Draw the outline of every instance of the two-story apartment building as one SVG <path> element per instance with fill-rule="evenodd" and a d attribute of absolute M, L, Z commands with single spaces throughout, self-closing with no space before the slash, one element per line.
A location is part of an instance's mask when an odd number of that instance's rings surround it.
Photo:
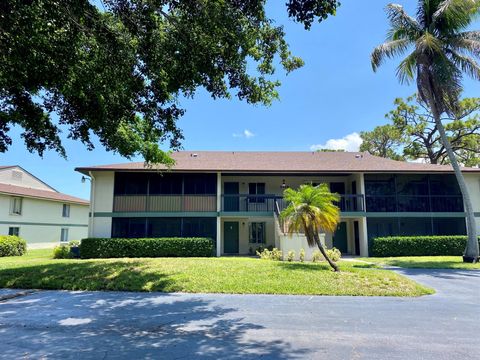
<path fill-rule="evenodd" d="M 144 163 L 129 163 L 76 168 L 82 173 L 91 177 L 92 182 L 89 236 L 102 237 L 208 236 L 215 240 L 217 256 L 225 254 L 246 254 L 258 247 L 272 245 L 286 250 L 307 247 L 301 236 L 290 239 L 284 236 L 277 215 L 286 205 L 281 197 L 286 187 L 296 188 L 305 183 L 313 184 L 328 183 L 332 192 L 340 194 L 341 221 L 335 234 L 325 234 L 325 245 L 338 247 L 344 253 L 367 256 L 372 237 L 389 235 L 421 235 L 462 234 L 466 232 L 463 200 L 450 166 L 402 162 L 377 157 L 364 153 L 332 152 L 195 152 L 184 151 L 172 154 L 177 164 L 171 169 L 145 167 Z M 480 168 L 463 168 L 465 177 L 473 199 L 476 216 L 480 218 Z"/>
<path fill-rule="evenodd" d="M 19 166 L 0 166 L 0 234 L 16 235 L 25 239 L 30 247 L 50 247 L 63 241 L 79 240 L 87 236 L 89 203 L 85 200 L 61 193 Z"/>

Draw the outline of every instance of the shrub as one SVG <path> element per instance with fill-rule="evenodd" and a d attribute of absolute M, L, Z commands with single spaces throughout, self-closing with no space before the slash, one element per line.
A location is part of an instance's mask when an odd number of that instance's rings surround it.
<path fill-rule="evenodd" d="M 17 236 L 4 235 L 0 235 L 0 257 L 11 256 L 21 256 L 25 254 L 27 247 L 26 241 L 23 239 Z"/>
<path fill-rule="evenodd" d="M 289 252 L 288 250 L 287 257 L 287 261 L 291 262 L 294 261 L 295 257 L 295 251 L 291 250 Z"/>
<path fill-rule="evenodd" d="M 315 250 L 312 254 L 312 262 L 319 262 L 323 260 L 324 260 L 324 258 L 320 251 L 319 250 Z"/>
<path fill-rule="evenodd" d="M 299 258 L 300 262 L 304 262 L 305 258 L 305 251 L 302 247 L 299 252 Z"/>
<path fill-rule="evenodd" d="M 66 259 L 78 257 L 78 250 L 80 243 L 81 242 L 77 240 L 73 240 L 66 244 L 61 244 L 57 246 L 54 247 L 53 252 L 53 258 L 56 259 Z"/>
<path fill-rule="evenodd" d="M 337 262 L 341 257 L 341 252 L 335 247 L 331 249 L 325 249 L 325 251 L 327 255 L 332 261 Z M 312 261 L 315 262 L 324 261 L 326 260 L 322 253 L 318 250 L 314 250 L 312 257 Z"/>
<path fill-rule="evenodd" d="M 334 247 L 331 249 L 326 249 L 327 256 L 333 261 L 336 262 L 341 259 L 341 251 Z"/>
<path fill-rule="evenodd" d="M 282 260 L 283 255 L 282 251 L 276 248 L 271 249 L 273 250 L 265 249 L 260 252 L 261 251 L 257 251 L 257 254 L 261 259 L 278 261 Z"/>
<path fill-rule="evenodd" d="M 86 238 L 81 241 L 80 248 L 80 254 L 81 258 L 110 258 L 133 257 L 208 257 L 213 255 L 213 243 L 212 239 L 206 238 Z"/>
<path fill-rule="evenodd" d="M 66 244 L 60 244 L 62 245 L 55 246 L 53 250 L 53 258 L 56 259 L 64 259 L 71 258 L 72 256 L 70 249 L 70 247 Z"/>
<path fill-rule="evenodd" d="M 394 256 L 461 256 L 465 250 L 467 238 L 466 236 L 394 236 L 392 237 L 381 237 L 373 239 L 371 251 L 371 256 L 383 257 Z"/>

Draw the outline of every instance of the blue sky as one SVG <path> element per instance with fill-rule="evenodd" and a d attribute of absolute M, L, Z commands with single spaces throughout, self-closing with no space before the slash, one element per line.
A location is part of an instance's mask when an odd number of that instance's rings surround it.
<path fill-rule="evenodd" d="M 314 145 L 346 145 L 351 149 L 358 145 L 354 133 L 370 129 L 385 122 L 384 115 L 393 108 L 393 100 L 397 97 L 404 97 L 414 93 L 416 88 L 398 84 L 395 74 L 396 61 L 387 62 L 375 75 L 371 69 L 369 57 L 373 48 L 384 40 L 388 25 L 384 10 L 387 0 L 343 0 L 336 16 L 320 24 L 315 24 L 310 31 L 305 31 L 302 26 L 289 20 L 286 15 L 285 1 L 271 0 L 268 6 L 271 15 L 279 24 L 284 25 L 292 52 L 305 61 L 305 66 L 287 76 L 279 72 L 281 82 L 280 99 L 270 107 L 254 106 L 234 100 L 214 100 L 200 90 L 196 97 L 182 102 L 188 112 L 179 122 L 186 138 L 183 144 L 185 150 L 221 150 L 310 151 Z M 80 183 L 81 175 L 73 171 L 78 166 L 113 163 L 127 161 L 120 156 L 107 152 L 100 146 L 90 153 L 82 145 L 65 139 L 68 161 L 51 152 L 45 154 L 43 159 L 26 151 L 17 129 L 12 132 L 14 144 L 7 153 L 0 154 L 0 165 L 18 164 L 62 192 L 85 198 L 89 197 L 89 185 Z M 480 84 L 465 79 L 465 96 L 479 96 Z M 399 0 L 412 15 L 415 9 L 416 0 Z M 473 28 L 480 28 L 478 20 Z"/>

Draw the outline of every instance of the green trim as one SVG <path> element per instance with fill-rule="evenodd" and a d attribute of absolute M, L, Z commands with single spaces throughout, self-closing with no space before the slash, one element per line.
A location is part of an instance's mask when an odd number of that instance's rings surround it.
<path fill-rule="evenodd" d="M 148 217 L 217 217 L 219 213 L 215 212 L 95 212 L 93 217 L 114 217 L 118 218 L 131 217 L 143 217 L 141 218 Z"/>
<path fill-rule="evenodd" d="M 462 218 L 466 217 L 466 213 L 462 212 L 364 212 L 359 215 L 372 218 L 388 218 L 399 217 L 408 218 L 406 217 L 413 218 L 427 217 L 438 218 Z M 480 217 L 480 213 L 473 214 L 477 217 Z"/>
<path fill-rule="evenodd" d="M 233 212 L 227 211 L 229 212 L 221 212 L 220 211 L 219 216 L 234 217 L 268 217 L 272 216 L 273 218 L 273 211 L 269 212 L 253 212 L 249 211 L 245 212 Z"/>
<path fill-rule="evenodd" d="M 0 221 L 0 224 L 13 225 L 26 225 L 45 226 L 52 226 L 71 227 L 88 227 L 88 224 L 70 224 L 50 223 L 46 223 L 28 222 L 8 221 Z"/>

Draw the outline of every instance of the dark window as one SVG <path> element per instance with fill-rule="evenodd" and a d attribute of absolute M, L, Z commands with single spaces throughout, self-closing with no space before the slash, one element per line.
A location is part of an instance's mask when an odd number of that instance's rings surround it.
<path fill-rule="evenodd" d="M 146 195 L 148 186 L 148 174 L 136 173 L 115 173 L 114 192 L 115 195 Z"/>
<path fill-rule="evenodd" d="M 147 237 L 182 237 L 181 222 L 181 218 L 148 218 L 148 232 Z"/>
<path fill-rule="evenodd" d="M 418 236 L 441 235 L 466 235 L 466 230 L 465 219 L 460 217 L 458 218 L 436 218 L 405 217 L 401 218 L 367 218 L 368 236 L 370 246 L 373 238 L 389 236 Z"/>
<path fill-rule="evenodd" d="M 252 222 L 251 224 L 250 222 L 249 233 L 250 231 L 249 242 L 252 243 L 258 243 L 262 244 L 266 242 L 266 226 L 265 222 Z"/>
<path fill-rule="evenodd" d="M 8 234 L 8 235 L 13 236 L 19 236 L 19 234 L 20 228 L 18 227 L 9 227 Z"/>
<path fill-rule="evenodd" d="M 249 183 L 249 195 L 265 195 L 265 187 L 266 189 L 265 183 Z M 258 197 L 253 196 L 249 196 L 249 202 L 254 203 L 261 203 L 265 202 L 265 197 L 262 196 Z"/>
<path fill-rule="evenodd" d="M 112 218 L 112 237 L 138 238 L 147 237 L 206 237 L 216 239 L 216 218 L 190 218 L 166 217 L 164 218 Z"/>
<path fill-rule="evenodd" d="M 149 192 L 150 195 L 182 195 L 182 175 L 176 174 L 152 174 L 149 180 L 150 187 Z"/>
<path fill-rule="evenodd" d="M 187 237 L 206 237 L 216 239 L 216 218 L 183 218 L 183 231 L 182 236 Z"/>
<path fill-rule="evenodd" d="M 428 175 L 414 174 L 408 175 L 400 174 L 392 176 L 390 175 L 377 175 L 367 174 L 365 177 L 365 198 L 367 211 L 376 212 L 463 212 L 463 202 L 455 177 L 449 174 L 439 175 Z"/>
<path fill-rule="evenodd" d="M 70 217 L 70 205 L 68 204 L 63 204 L 62 209 L 62 217 Z"/>
<path fill-rule="evenodd" d="M 68 232 L 68 228 L 62 228 L 61 231 L 60 241 L 63 242 L 68 242 L 68 237 L 69 239 Z"/>
<path fill-rule="evenodd" d="M 112 237 L 139 238 L 146 237 L 146 218 L 112 218 Z"/>
<path fill-rule="evenodd" d="M 184 176 L 184 193 L 187 195 L 216 195 L 216 174 L 190 174 Z"/>

